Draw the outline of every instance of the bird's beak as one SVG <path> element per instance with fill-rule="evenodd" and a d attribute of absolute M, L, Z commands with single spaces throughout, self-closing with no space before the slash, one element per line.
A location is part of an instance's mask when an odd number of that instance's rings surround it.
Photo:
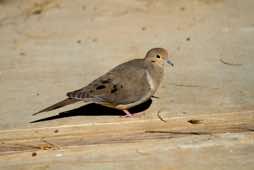
<path fill-rule="evenodd" d="M 174 64 L 168 59 L 166 60 L 167 64 L 170 64 L 173 68 Z"/>

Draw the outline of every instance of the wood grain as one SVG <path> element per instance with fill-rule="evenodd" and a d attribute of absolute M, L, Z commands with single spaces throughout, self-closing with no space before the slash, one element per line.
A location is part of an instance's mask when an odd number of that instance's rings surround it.
<path fill-rule="evenodd" d="M 43 150 L 57 150 L 75 146 L 76 147 L 88 145 L 123 143 L 133 143 L 148 140 L 159 140 L 182 137 L 192 135 L 210 135 L 218 133 L 227 133 L 246 132 L 254 130 L 254 111 L 246 111 L 244 112 L 222 113 L 203 114 L 195 115 L 186 115 L 177 117 L 165 118 L 162 122 L 161 118 L 148 120 L 149 119 L 144 120 L 136 118 L 124 119 L 121 121 L 114 122 L 96 123 L 72 125 L 53 127 L 48 127 L 29 129 L 6 130 L 0 132 L 0 156 L 4 156 L 9 154 L 13 154 L 23 152 Z"/>

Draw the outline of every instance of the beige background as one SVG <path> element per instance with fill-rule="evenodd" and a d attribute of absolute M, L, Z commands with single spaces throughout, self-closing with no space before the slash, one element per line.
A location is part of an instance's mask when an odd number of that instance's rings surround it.
<path fill-rule="evenodd" d="M 0 4 L 0 88 L 1 95 L 0 102 L 1 121 L 0 129 L 19 128 L 31 126 L 39 126 L 80 122 L 100 121 L 113 118 L 109 116 L 84 117 L 86 116 L 70 117 L 32 125 L 27 122 L 53 115 L 78 106 L 73 106 L 35 117 L 30 115 L 37 111 L 64 98 L 66 92 L 82 87 L 111 68 L 125 61 L 135 58 L 142 58 L 149 49 L 155 47 L 163 47 L 169 50 L 172 56 L 172 60 L 175 64 L 174 68 L 168 67 L 161 87 L 156 95 L 161 98 L 155 101 L 142 117 L 146 119 L 154 116 L 158 110 L 163 110 L 168 117 L 185 113 L 223 112 L 253 109 L 254 95 L 254 78 L 253 73 L 254 69 L 253 48 L 254 39 L 253 10 L 254 4 L 252 0 L 239 1 L 235 0 L 195 0 L 191 1 L 183 0 L 178 1 L 170 0 L 155 1 L 151 0 L 121 1 L 87 1 L 43 0 L 39 1 L 33 0 L 23 1 L 3 0 Z M 220 60 L 230 63 L 240 65 L 224 65 Z M 115 115 L 113 119 L 119 119 Z"/>
<path fill-rule="evenodd" d="M 156 95 L 160 99 L 153 99 L 152 105 L 141 115 L 137 117 L 138 121 L 143 120 L 157 119 L 157 112 L 161 111 L 161 116 L 170 118 L 213 113 L 220 113 L 253 110 L 254 106 L 254 10 L 254 0 L 130 0 L 126 1 L 116 0 L 101 1 L 103 0 L 0 0 L 0 129 L 3 133 L 16 132 L 7 130 L 41 127 L 45 128 L 61 125 L 71 126 L 80 125 L 92 125 L 96 123 L 127 121 L 117 115 L 109 115 L 107 110 L 97 111 L 102 115 L 88 116 L 82 111 L 75 115 L 31 124 L 30 122 L 56 115 L 61 112 L 82 106 L 83 103 L 72 105 L 58 110 L 33 117 L 32 113 L 65 98 L 66 92 L 74 90 L 85 85 L 118 64 L 134 58 L 143 58 L 146 52 L 153 47 L 164 47 L 171 53 L 175 68 L 166 67 L 164 80 Z M 29 152 L 19 156 L 9 156 L 1 157 L 0 169 L 59 169 L 65 167 L 76 169 L 90 168 L 95 169 L 158 169 L 253 169 L 253 147 L 254 141 L 252 132 L 245 133 L 195 136 L 172 139 L 142 141 L 137 143 L 89 145 L 84 148 L 73 148 L 68 150 L 42 151 L 36 159 L 32 158 Z M 24 132 L 17 130 L 18 133 Z"/>

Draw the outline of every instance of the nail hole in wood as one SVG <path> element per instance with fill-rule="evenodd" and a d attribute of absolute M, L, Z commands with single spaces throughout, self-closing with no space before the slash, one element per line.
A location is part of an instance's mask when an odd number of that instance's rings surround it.
<path fill-rule="evenodd" d="M 201 120 L 192 119 L 187 121 L 190 123 L 193 124 L 200 124 L 201 122 Z"/>

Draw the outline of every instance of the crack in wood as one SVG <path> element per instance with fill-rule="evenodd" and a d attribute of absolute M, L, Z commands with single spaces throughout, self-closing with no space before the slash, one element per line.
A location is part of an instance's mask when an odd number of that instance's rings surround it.
<path fill-rule="evenodd" d="M 195 119 L 193 119 L 194 115 L 187 115 L 179 117 L 153 119 L 147 120 L 137 119 L 122 121 L 99 123 L 50 127 L 27 129 L 21 129 L 6 131 L 0 131 L 0 156 L 1 156 L 23 152 L 34 152 L 42 150 L 44 151 L 59 150 L 74 147 L 78 147 L 91 145 L 129 143 L 138 143 L 143 141 L 160 140 L 166 140 L 176 138 L 206 135 L 212 135 L 220 133 L 229 133 L 254 132 L 254 112 L 252 111 L 243 112 L 210 114 L 201 114 L 199 115 L 195 114 Z M 53 132 L 57 129 L 58 133 Z M 201 123 L 201 125 L 192 125 Z"/>

